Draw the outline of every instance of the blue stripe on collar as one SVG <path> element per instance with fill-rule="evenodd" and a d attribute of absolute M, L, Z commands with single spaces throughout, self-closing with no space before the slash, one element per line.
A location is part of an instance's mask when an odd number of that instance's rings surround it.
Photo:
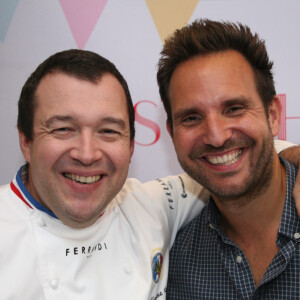
<path fill-rule="evenodd" d="M 54 213 L 47 209 L 41 204 L 36 200 L 33 197 L 29 192 L 23 183 L 21 177 L 21 173 L 23 166 L 19 169 L 19 170 L 16 176 L 16 180 L 19 187 L 19 188 L 27 199 L 33 206 L 39 210 L 40 210 L 57 219 L 58 219 Z"/>

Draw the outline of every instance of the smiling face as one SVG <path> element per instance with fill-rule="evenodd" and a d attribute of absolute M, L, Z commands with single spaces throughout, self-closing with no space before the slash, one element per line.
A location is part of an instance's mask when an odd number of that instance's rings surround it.
<path fill-rule="evenodd" d="M 130 139 L 129 119 L 125 94 L 118 80 L 110 74 L 103 75 L 100 80 L 95 83 L 83 80 L 61 73 L 47 74 L 40 82 L 35 95 L 36 107 L 34 115 L 34 137 L 31 142 L 19 131 L 20 144 L 24 157 L 29 163 L 29 175 L 26 185 L 29 191 L 35 199 L 51 211 L 67 225 L 73 227 L 84 228 L 94 223 L 105 208 L 122 187 L 126 179 L 131 156 L 133 152 L 133 143 Z"/>
<path fill-rule="evenodd" d="M 169 89 L 169 95 L 173 120 L 173 133 L 168 124 L 168 129 L 173 141 L 178 158 L 184 170 L 192 177 L 211 191 L 216 197 L 239 197 L 253 191 L 257 192 L 268 185 L 272 174 L 274 149 L 273 144 L 273 136 L 278 135 L 281 108 L 278 98 L 274 97 L 269 108 L 269 116 L 267 117 L 262 101 L 257 91 L 255 82 L 254 73 L 246 59 L 236 51 L 229 51 L 193 58 L 180 64 L 175 70 L 171 78 Z"/>

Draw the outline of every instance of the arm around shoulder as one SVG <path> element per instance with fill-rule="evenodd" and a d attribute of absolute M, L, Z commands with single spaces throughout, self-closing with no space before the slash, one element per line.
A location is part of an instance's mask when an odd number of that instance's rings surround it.
<path fill-rule="evenodd" d="M 277 151 L 280 155 L 291 163 L 298 167 L 298 171 L 300 168 L 300 146 L 293 144 L 289 142 L 279 140 L 275 140 L 275 147 Z M 299 217 L 300 215 L 300 177 L 299 170 L 298 172 L 293 192 L 293 195 L 295 200 L 298 213 Z"/>

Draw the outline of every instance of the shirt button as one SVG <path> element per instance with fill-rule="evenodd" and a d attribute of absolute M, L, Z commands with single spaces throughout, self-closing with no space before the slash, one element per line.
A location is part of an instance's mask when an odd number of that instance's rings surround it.
<path fill-rule="evenodd" d="M 38 218 L 37 221 L 37 225 L 40 227 L 44 227 L 46 225 L 44 219 L 42 218 Z"/>
<path fill-rule="evenodd" d="M 239 263 L 243 262 L 242 261 L 242 258 L 239 254 L 236 258 L 236 262 Z"/>
<path fill-rule="evenodd" d="M 297 231 L 294 235 L 295 240 L 296 239 L 299 239 L 300 237 L 300 233 L 298 232 Z"/>
<path fill-rule="evenodd" d="M 215 229 L 214 225 L 213 224 L 209 224 L 209 227 L 213 229 Z"/>
<path fill-rule="evenodd" d="M 128 275 L 130 275 L 132 272 L 132 268 L 128 265 L 124 267 L 124 272 Z"/>
<path fill-rule="evenodd" d="M 58 285 L 58 280 L 54 279 L 50 281 L 50 285 L 52 289 L 57 289 Z"/>
<path fill-rule="evenodd" d="M 114 207 L 114 212 L 117 214 L 119 214 L 120 210 L 119 207 Z"/>

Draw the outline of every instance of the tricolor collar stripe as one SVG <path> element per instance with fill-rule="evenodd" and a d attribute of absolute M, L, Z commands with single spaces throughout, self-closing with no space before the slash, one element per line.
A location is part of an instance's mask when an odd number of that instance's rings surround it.
<path fill-rule="evenodd" d="M 22 167 L 21 167 L 18 172 L 15 178 L 16 179 L 15 184 L 15 188 L 18 189 L 20 194 L 25 196 L 22 198 L 27 200 L 26 201 L 30 202 L 32 206 L 33 206 L 39 210 L 40 210 L 46 213 L 52 217 L 57 218 L 55 214 L 47 209 L 33 198 L 33 197 L 29 192 L 23 183 L 21 176 Z M 20 198 L 21 200 L 23 199 L 21 198 Z"/>
<path fill-rule="evenodd" d="M 55 214 L 47 209 L 33 198 L 33 197 L 29 192 L 25 186 L 21 178 L 22 167 L 21 167 L 18 172 L 14 179 L 10 184 L 11 189 L 26 205 L 32 209 L 33 209 L 33 206 L 39 210 L 40 210 L 57 219 L 58 219 Z M 105 210 L 100 214 L 99 218 L 101 218 L 105 212 Z"/>
<path fill-rule="evenodd" d="M 17 188 L 12 181 L 10 184 L 10 186 L 12 190 L 25 204 L 32 209 L 32 207 L 25 199 Z"/>

